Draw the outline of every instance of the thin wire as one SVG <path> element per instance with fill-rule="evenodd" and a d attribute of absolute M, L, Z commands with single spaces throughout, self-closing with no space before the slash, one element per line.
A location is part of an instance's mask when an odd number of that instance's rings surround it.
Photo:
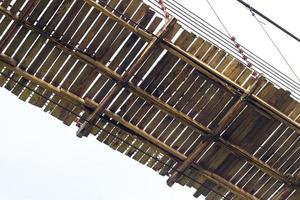
<path fill-rule="evenodd" d="M 215 15 L 218 19 L 221 24 L 226 32 L 227 32 L 228 36 L 231 37 L 231 35 L 223 22 L 213 7 L 209 1 L 210 0 L 206 0 L 208 4 L 214 13 Z"/>
<path fill-rule="evenodd" d="M 49 98 L 44 96 L 44 95 L 32 89 L 20 82 L 11 77 L 8 76 L 2 72 L 0 72 L 1 75 L 24 87 L 25 88 L 38 95 L 61 108 L 71 113 L 77 117 L 88 123 L 93 126 L 106 133 L 114 138 L 119 140 L 126 144 L 130 147 L 135 149 L 140 152 L 146 155 L 160 163 L 179 173 L 180 175 L 185 177 L 197 183 L 203 187 L 204 188 L 209 190 L 223 198 L 226 199 L 230 200 L 229 198 L 222 194 L 216 191 L 212 188 L 210 188 L 192 177 L 188 175 L 187 175 L 183 172 L 181 172 L 171 165 L 162 161 L 156 157 L 134 146 L 133 145 L 117 135 L 115 135 L 101 127 L 96 124 L 92 123 L 87 119 L 82 116 L 81 116 L 68 108 L 61 105 Z M 107 122 L 111 123 L 112 122 L 104 118 L 101 118 Z M 67 101 L 74 106 L 77 106 L 72 103 L 73 102 Z M 169 157 L 171 160 L 175 160 L 176 162 L 176 159 Z M 119 129 L 121 128 L 117 127 L 115 127 Z M 161 149 L 160 147 L 160 150 L 165 151 Z M 120 129 L 123 131 L 125 130 Z M 112 124 L 115 126 L 113 123 Z"/>
<path fill-rule="evenodd" d="M 222 25 L 225 30 L 232 41 L 238 52 L 241 56 L 241 58 L 245 61 L 246 65 L 248 68 L 252 68 L 252 64 L 253 63 L 249 62 L 248 57 L 245 53 L 241 47 L 241 45 L 237 42 L 235 37 L 231 36 L 228 30 L 223 22 L 212 5 L 209 1 L 210 0 L 206 0 L 208 4 L 214 13 L 216 17 L 217 17 L 219 21 Z M 253 74 L 253 76 L 255 72 L 256 73 L 254 70 Z M 258 74 L 255 75 L 258 76 Z"/>
<path fill-rule="evenodd" d="M 256 20 L 259 25 L 267 36 L 278 52 L 283 59 L 294 75 L 299 83 L 300 83 L 300 79 L 296 73 L 293 68 L 289 63 L 277 45 L 270 35 L 261 23 L 256 16 L 256 14 L 251 11 L 251 8 L 250 11 L 252 15 Z"/>

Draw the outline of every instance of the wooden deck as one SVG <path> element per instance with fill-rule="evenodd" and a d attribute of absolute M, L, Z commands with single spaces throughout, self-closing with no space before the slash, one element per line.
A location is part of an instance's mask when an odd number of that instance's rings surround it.
<path fill-rule="evenodd" d="M 0 2 L 0 85 L 22 100 L 39 107 L 67 125 L 79 120 L 81 125 L 77 133 L 78 137 L 93 135 L 101 142 L 156 171 L 161 175 L 169 177 L 167 184 L 171 186 L 176 183 L 194 188 L 196 197 L 203 195 L 209 200 L 222 199 L 300 199 L 299 171 L 300 163 L 300 103 L 290 96 L 290 92 L 277 87 L 263 76 L 246 67 L 236 58 L 194 34 L 182 28 L 175 18 L 171 18 L 167 24 L 147 5 L 140 0 L 105 0 L 101 1 L 85 0 L 25 0 L 18 0 L 11 6 L 11 0 L 5 0 Z"/>

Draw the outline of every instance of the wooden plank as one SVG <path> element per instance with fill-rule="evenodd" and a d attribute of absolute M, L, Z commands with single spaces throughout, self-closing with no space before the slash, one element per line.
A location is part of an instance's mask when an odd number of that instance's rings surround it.
<path fill-rule="evenodd" d="M 29 30 L 25 28 L 22 27 L 19 31 L 16 36 L 13 40 L 11 44 L 10 44 L 5 52 L 6 55 L 11 56 L 17 48 L 18 46 L 24 38 L 26 34 L 27 34 Z M 3 72 L 4 74 L 5 75 L 0 77 L 0 84 L 2 87 L 7 80 L 8 79 L 5 77 L 8 77 L 12 74 L 12 72 L 7 70 L 4 70 Z"/>
<path fill-rule="evenodd" d="M 225 57 L 226 57 L 227 53 L 221 49 L 219 49 L 219 50 L 215 56 L 209 63 L 210 66 L 215 69 L 221 62 Z"/>
<path fill-rule="evenodd" d="M 133 84 L 137 84 L 141 81 L 143 77 L 148 71 L 151 66 L 155 63 L 156 59 L 160 56 L 163 51 L 163 49 L 162 48 L 158 46 L 157 49 L 153 50 L 153 52 L 141 67 L 141 68 L 131 81 Z M 164 38 L 167 40 L 172 39 L 175 35 L 179 29 L 181 27 L 177 24 L 175 24 L 175 25 L 171 32 L 167 34 Z"/>
<path fill-rule="evenodd" d="M 146 89 L 147 92 L 152 93 L 150 92 L 154 89 L 150 89 L 156 86 L 152 86 L 155 85 L 161 81 L 161 80 L 173 65 L 177 62 L 179 58 L 176 57 L 169 53 L 166 53 L 160 60 L 156 65 L 156 66 L 149 74 L 145 79 L 140 86 L 141 88 Z M 185 50 L 194 39 L 194 35 L 191 34 L 186 31 L 184 31 L 176 41 L 175 44 L 179 46 Z"/>
<path fill-rule="evenodd" d="M 25 70 L 27 69 L 29 65 L 35 57 L 37 53 L 43 45 L 46 40 L 45 38 L 41 37 L 39 37 L 34 43 L 29 51 L 26 55 L 25 57 L 20 64 L 20 68 L 23 70 Z M 10 90 L 14 88 L 15 83 L 9 81 L 5 86 L 6 89 Z M 14 80 L 19 80 L 20 78 L 20 76 L 16 74 L 14 74 L 13 77 Z M 28 80 L 26 80 L 21 78 L 20 82 L 25 85 L 27 84 Z M 32 42 L 30 40 L 30 38 L 28 42 Z"/>
<path fill-rule="evenodd" d="M 11 25 L 8 30 L 3 37 L 1 41 L 0 47 L 1 51 L 5 48 L 5 47 L 15 35 L 20 27 L 21 27 L 21 24 L 20 24 L 15 21 L 11 24 Z M 36 1 L 28 1 L 24 8 L 20 13 L 19 15 L 19 19 L 22 20 L 29 16 L 30 14 L 35 7 L 38 2 Z M 15 2 L 10 11 L 11 14 L 14 15 L 17 13 L 24 2 L 20 1 L 16 1 L 18 2 Z M 7 79 L 6 78 L 2 76 L 0 80 L 0 85 L 3 85 L 6 81 Z M 11 90 L 13 83 L 12 81 L 9 81 L 9 85 L 6 88 L 9 90 Z M 8 21 L 4 19 L 1 25 L 5 25 L 7 26 L 9 21 Z M 8 77 L 11 75 L 8 71 L 4 71 L 5 76 Z M 18 78 L 19 77 L 14 77 L 14 80 L 17 80 Z M 24 33 L 24 31 L 23 30 L 20 34 Z M 21 38 L 23 38 L 22 35 Z"/>
<path fill-rule="evenodd" d="M 60 3 L 60 1 L 53 1 L 49 6 L 48 8 L 41 18 L 37 23 L 37 26 L 43 27 L 47 22 L 47 21 L 51 16 Z M 34 23 L 37 19 L 39 17 L 39 13 L 42 12 L 43 8 L 46 6 L 46 2 L 40 2 L 42 3 L 38 3 L 38 4 L 33 15 L 30 15 L 28 19 L 29 22 Z M 14 94 L 18 96 L 22 90 L 22 86 L 18 85 L 17 84 L 13 91 Z M 26 85 L 27 83 L 27 81 L 21 78 L 20 81 L 22 84 Z M 12 83 L 8 82 L 8 84 L 7 88 L 10 89 L 12 88 Z M 34 73 L 35 71 L 35 70 L 31 68 L 30 71 L 30 73 Z M 14 79 L 18 80 L 20 78 L 16 76 Z M 47 54 L 47 52 L 44 53 L 46 54 L 42 54 L 42 56 L 46 56 Z M 25 97 L 20 99 L 25 100 L 28 99 Z M 43 61 L 42 57 L 37 60 Z M 26 93 L 30 93 L 27 89 L 26 92 Z M 43 41 L 40 37 L 39 40 Z M 30 42 L 32 40 L 26 40 Z M 38 67 L 38 65 L 35 65 L 35 67 Z M 34 39 L 34 37 L 31 38 Z M 31 87 L 32 88 L 36 86 Z M 25 68 L 27 67 L 26 65 Z"/>
<path fill-rule="evenodd" d="M 222 62 L 218 64 L 215 69 L 219 72 L 223 72 L 226 67 L 233 61 L 234 57 L 228 54 L 226 54 L 225 58 L 221 61 Z"/>
<path fill-rule="evenodd" d="M 67 57 L 68 59 L 68 54 L 64 52 L 60 51 L 61 52 L 58 57 L 55 61 L 52 66 L 53 69 L 58 69 L 58 67 L 61 67 L 62 68 L 60 72 L 59 72 L 54 80 L 52 80 L 54 77 L 56 73 L 56 70 L 54 73 L 54 71 L 50 69 L 45 75 L 44 80 L 49 83 L 51 82 L 51 84 L 57 87 L 63 79 L 66 73 L 66 71 L 68 71 L 76 61 L 76 59 L 71 57 L 68 61 Z M 31 99 L 31 103 L 34 103 L 34 105 L 38 105 L 40 107 L 44 107 L 42 106 L 46 103 L 45 99 L 40 98 L 33 95 L 33 97 Z M 42 88 L 39 87 L 35 90 L 37 91 L 47 98 L 51 98 L 49 97 L 53 94 L 51 93 L 52 92 L 46 91 Z M 55 48 L 53 52 L 54 52 L 54 58 L 57 50 L 58 53 L 59 51 L 59 49 Z M 43 69 L 41 67 L 41 71 L 37 72 L 44 75 Z M 66 64 L 64 65 L 63 63 L 67 60 Z M 52 105 L 50 102 L 48 105 Z M 47 68 L 49 67 L 47 66 L 46 66 Z"/>
<path fill-rule="evenodd" d="M 52 43 L 47 43 L 45 47 L 42 49 L 33 62 L 27 69 L 27 72 L 31 74 L 35 74 L 37 70 L 38 69 L 39 69 L 41 65 L 45 60 L 48 55 L 54 47 L 54 44 Z M 16 86 L 11 92 L 18 96 L 21 92 L 23 93 L 21 94 L 20 99 L 24 101 L 26 101 L 29 96 L 31 92 L 25 89 L 23 92 L 22 91 L 22 90 L 21 87 Z M 29 88 L 33 89 L 37 86 L 36 85 L 31 83 L 31 84 L 28 85 Z M 24 83 L 22 84 L 27 84 L 27 81 L 20 79 L 20 82 Z"/>
<path fill-rule="evenodd" d="M 109 67 L 112 69 L 116 69 L 127 54 L 130 49 L 134 46 L 139 37 L 133 33 L 130 35 L 131 32 L 126 29 L 124 29 L 115 32 L 120 33 L 117 38 L 115 37 L 110 46 L 104 51 L 102 51 L 103 55 L 101 59 L 104 64 L 108 63 Z M 137 21 L 138 21 L 140 26 L 145 27 L 146 27 L 152 18 L 154 14 L 155 13 L 148 9 L 150 8 L 144 4 L 143 3 L 139 9 L 138 9 L 136 13 L 132 18 L 132 20 Z M 151 24 L 150 30 L 148 29 L 152 33 L 158 25 L 160 20 L 155 20 L 155 22 Z M 137 45 L 141 48 L 136 47 L 134 47 L 138 49 L 133 54 L 135 57 L 136 55 L 145 43 L 145 41 L 141 40 L 140 43 L 143 43 L 139 45 Z M 112 55 L 117 51 L 119 52 L 113 60 L 111 60 Z M 133 55 L 129 57 L 125 59 L 128 59 L 130 63 L 133 59 Z M 120 45 L 124 42 L 124 46 Z M 125 39 L 129 36 L 127 40 Z M 116 25 L 120 26 L 119 24 Z M 160 18 L 155 18 L 158 19 Z"/>
<path fill-rule="evenodd" d="M 99 17 L 99 21 L 101 21 L 105 20 L 105 22 L 101 28 L 101 32 L 99 32 L 89 45 L 87 50 L 86 51 L 88 55 L 93 55 L 102 42 L 105 38 L 115 23 L 115 21 L 102 14 L 100 18 Z M 109 2 L 110 7 L 118 6 L 114 9 L 118 10 L 121 13 L 123 13 L 127 7 L 130 2 L 128 1 L 121 1 L 121 3 L 117 6 L 118 1 L 116 0 Z M 118 16 L 120 15 L 118 14 L 117 14 Z M 101 25 L 103 24 L 98 24 Z"/>
<path fill-rule="evenodd" d="M 105 63 L 108 61 L 110 56 L 104 60 L 103 57 L 107 52 L 111 45 L 114 41 L 119 35 L 122 30 L 124 29 L 122 25 L 118 24 L 114 24 L 116 25 L 110 28 L 110 32 L 108 36 L 102 43 L 100 47 L 97 51 L 96 51 L 94 56 L 96 60 L 99 60 Z M 130 1 L 128 1 L 129 6 L 124 11 L 124 15 L 131 17 L 134 13 L 139 5 L 140 5 L 141 1 L 134 1 L 134 3 L 130 3 Z M 135 15 L 135 16 L 134 20 L 139 21 L 140 19 L 144 14 L 143 12 L 138 11 L 138 16 Z M 154 13 L 155 12 L 149 12 L 148 10 L 147 14 L 150 14 L 146 16 L 150 19 L 153 17 Z M 108 23 L 109 22 L 105 23 L 108 24 Z"/>
<path fill-rule="evenodd" d="M 253 71 L 248 68 L 245 68 L 238 78 L 236 80 L 237 83 L 242 86 L 248 78 L 249 77 L 253 74 Z"/>
<path fill-rule="evenodd" d="M 216 117 L 216 116 L 223 108 L 233 96 L 229 93 L 224 90 L 221 89 L 216 92 L 216 93 L 212 98 L 201 111 L 201 112 L 197 114 L 196 120 L 200 122 L 206 126 L 210 123 L 212 119 Z"/>
<path fill-rule="evenodd" d="M 47 59 L 38 70 L 35 75 L 37 77 L 42 79 L 48 71 L 51 65 L 54 64 L 55 60 L 59 57 L 62 51 L 59 49 L 55 47 L 54 48 L 51 52 Z M 44 104 L 37 103 L 39 102 L 39 95 L 37 95 L 33 94 L 33 95 L 29 101 L 29 103 L 30 103 L 39 107 L 43 107 Z M 39 87 L 35 90 L 39 93 L 43 93 L 44 90 L 40 87 Z M 30 82 L 29 86 L 31 84 Z"/>
<path fill-rule="evenodd" d="M 169 70 L 170 72 L 168 73 L 168 69 L 165 69 L 165 65 L 163 68 L 165 74 L 166 72 L 166 76 L 161 75 L 159 76 L 164 77 L 164 79 L 156 80 L 156 82 L 160 82 L 158 86 L 153 90 L 152 88 L 152 93 L 160 97 L 163 101 L 167 101 L 167 100 L 177 89 L 181 82 L 180 80 L 184 80 L 184 78 L 180 76 L 185 76 L 189 75 L 191 68 L 186 66 L 186 63 L 180 60 Z M 189 52 L 193 54 L 197 51 L 199 45 L 203 43 L 203 40 L 200 40 L 196 39 L 193 43 L 187 50 Z M 154 82 L 151 83 L 153 88 L 154 86 L 155 88 Z"/>
<path fill-rule="evenodd" d="M 299 157 L 299 151 L 297 148 L 299 145 L 299 138 L 293 134 L 290 140 L 286 142 L 285 143 L 284 145 L 288 147 L 286 150 L 276 162 L 273 166 L 275 167 L 273 168 L 278 168 L 281 172 L 285 173 L 292 174 L 297 170 L 299 166 L 299 162 L 297 162 L 297 161 Z"/>
<path fill-rule="evenodd" d="M 217 53 L 219 49 L 219 48 L 213 45 L 212 45 L 208 51 L 206 53 L 201 60 L 206 63 L 209 64 Z"/>
<path fill-rule="evenodd" d="M 128 68 L 130 64 L 134 59 L 135 57 L 140 51 L 146 43 L 146 41 L 141 39 L 135 34 L 133 33 L 128 39 L 120 50 L 119 52 L 113 60 L 109 63 L 109 67 L 112 68 L 116 68 L 117 73 L 121 74 Z M 150 25 L 148 29 L 150 32 L 154 32 L 154 31 L 161 22 L 161 18 L 156 17 L 152 23 Z M 142 19 L 141 23 L 145 22 Z"/>
<path fill-rule="evenodd" d="M 86 66 L 82 63 L 73 68 L 73 69 L 69 74 L 69 75 L 66 80 L 62 85 L 62 87 L 68 89 L 66 88 L 70 87 L 73 81 L 77 79 L 79 72 L 83 70 L 85 74 L 92 74 L 93 77 L 97 75 L 95 72 L 93 74 L 92 72 L 94 68 L 90 66 Z M 84 16 L 88 9 L 90 9 L 90 5 L 84 4 L 83 6 L 76 17 L 77 21 L 75 19 L 75 22 L 73 21 L 69 28 L 66 32 L 63 37 L 66 42 L 69 40 L 76 30 L 76 29 L 70 27 L 76 27 L 80 24 L 77 22 L 82 21 L 79 19 L 83 19 Z M 72 115 L 68 115 L 68 113 L 64 111 L 60 108 L 56 107 L 52 112 L 53 112 L 57 113 L 55 115 L 61 119 L 64 123 L 68 124 L 72 123 L 72 121 L 76 118 Z M 70 90 L 77 93 L 77 95 L 81 96 L 85 91 L 85 88 L 89 86 L 88 82 L 85 86 L 82 86 L 74 90 L 71 86 Z M 81 83 L 87 80 L 91 83 L 92 80 L 93 82 L 93 79 L 88 77 L 80 78 L 79 76 L 79 80 L 81 79 Z M 69 104 L 65 105 L 69 110 L 73 110 L 74 108 L 75 107 Z M 112 5 L 116 5 L 116 1 L 112 1 L 111 3 Z M 82 111 L 77 109 L 75 110 L 76 112 L 74 113 L 79 113 Z M 88 71 L 84 71 L 84 69 L 88 69 Z M 119 8 L 120 6 L 122 7 L 124 5 L 120 5 Z M 72 118 L 68 118 L 67 116 L 71 117 Z"/>

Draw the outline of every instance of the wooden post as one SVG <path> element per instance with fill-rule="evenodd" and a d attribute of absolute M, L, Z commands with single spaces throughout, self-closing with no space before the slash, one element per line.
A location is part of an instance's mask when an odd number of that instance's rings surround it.
<path fill-rule="evenodd" d="M 95 124 L 100 116 L 106 108 L 120 91 L 122 88 L 123 87 L 119 84 L 113 87 L 113 88 L 103 99 L 97 107 L 91 114 L 88 118 L 87 121 L 83 122 L 83 123 L 79 128 L 77 131 L 76 135 L 79 137 L 85 136 L 86 138 L 91 131 L 93 127 L 91 124 Z"/>

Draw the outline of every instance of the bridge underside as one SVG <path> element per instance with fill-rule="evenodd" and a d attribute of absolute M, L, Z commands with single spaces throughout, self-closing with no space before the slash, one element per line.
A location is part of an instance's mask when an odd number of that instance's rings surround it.
<path fill-rule="evenodd" d="M 80 127 L 77 133 L 79 137 L 94 135 L 101 142 L 151 168 L 160 174 L 169 176 L 168 185 L 179 183 L 196 189 L 194 196 L 204 195 L 209 200 L 226 198 L 231 199 L 299 199 L 299 186 L 300 148 L 299 126 L 300 103 L 290 96 L 290 92 L 277 87 L 266 78 L 244 65 L 236 58 L 209 42 L 186 30 L 173 17 L 166 23 L 151 7 L 138 0 L 107 0 L 103 1 L 81 0 L 24 1 L 18 0 L 12 5 L 10 0 L 4 0 L 0 5 L 0 86 L 4 87 L 23 101 L 39 107 L 67 125 L 76 122 Z"/>

